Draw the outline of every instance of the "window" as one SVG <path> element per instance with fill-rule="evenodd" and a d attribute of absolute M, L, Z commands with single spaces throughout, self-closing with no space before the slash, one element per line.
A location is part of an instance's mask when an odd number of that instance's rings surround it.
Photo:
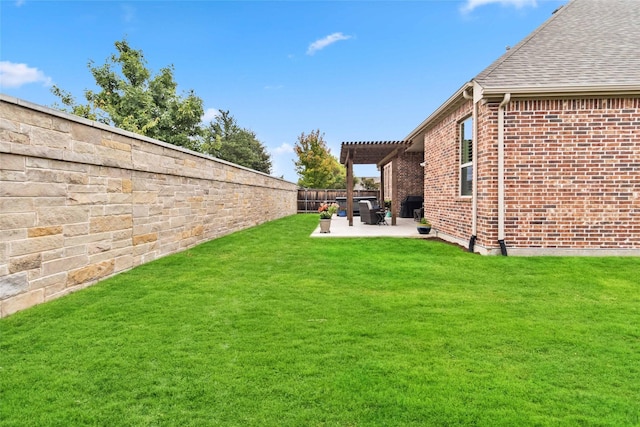
<path fill-rule="evenodd" d="M 473 118 L 469 117 L 460 123 L 460 151 L 461 155 L 460 160 L 460 196 L 471 196 L 473 187 Z"/>

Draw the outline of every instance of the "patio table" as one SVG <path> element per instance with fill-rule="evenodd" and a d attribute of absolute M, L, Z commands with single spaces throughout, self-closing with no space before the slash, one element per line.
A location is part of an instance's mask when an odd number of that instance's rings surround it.
<path fill-rule="evenodd" d="M 388 225 L 385 218 L 386 214 L 387 213 L 383 210 L 376 212 L 377 220 L 376 224 L 379 225 Z"/>

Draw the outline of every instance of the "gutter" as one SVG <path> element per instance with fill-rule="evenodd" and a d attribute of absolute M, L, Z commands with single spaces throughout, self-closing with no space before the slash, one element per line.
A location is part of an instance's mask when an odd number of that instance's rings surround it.
<path fill-rule="evenodd" d="M 508 92 L 513 98 L 533 96 L 542 97 L 581 96 L 587 97 L 592 96 L 617 96 L 640 95 L 640 85 L 636 83 L 631 84 L 601 85 L 587 85 L 543 86 L 523 86 L 519 87 L 495 86 L 493 87 L 481 86 L 483 99 L 498 98 L 502 98 Z M 422 144 L 424 141 L 413 141 L 442 115 L 446 114 L 451 108 L 455 108 L 458 101 L 463 97 L 465 92 L 472 88 L 480 87 L 482 80 L 478 81 L 475 79 L 466 83 L 459 89 L 437 109 L 403 139 L 410 143 L 409 151 L 415 151 L 410 148 Z"/>
<path fill-rule="evenodd" d="M 504 125 L 505 107 L 511 100 L 511 93 L 505 93 L 503 99 L 498 108 L 498 242 L 500 246 L 502 255 L 507 257 L 507 251 L 505 243 L 505 193 L 504 170 Z"/>
<path fill-rule="evenodd" d="M 634 84 L 602 85 L 577 85 L 555 86 L 533 86 L 509 87 L 505 86 L 501 87 L 497 86 L 491 87 L 483 86 L 483 91 L 485 98 L 501 97 L 508 92 L 512 97 L 526 97 L 530 96 L 545 97 L 576 96 L 621 96 L 636 95 L 640 94 L 640 85 L 636 83 Z"/>

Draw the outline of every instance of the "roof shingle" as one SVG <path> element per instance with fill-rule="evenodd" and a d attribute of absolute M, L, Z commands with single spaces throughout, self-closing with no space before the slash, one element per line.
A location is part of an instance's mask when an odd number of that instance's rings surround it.
<path fill-rule="evenodd" d="M 640 0 L 573 0 L 559 10 L 548 20 L 526 38 L 480 73 L 474 80 L 486 89 L 501 88 L 593 87 L 640 85 Z"/>

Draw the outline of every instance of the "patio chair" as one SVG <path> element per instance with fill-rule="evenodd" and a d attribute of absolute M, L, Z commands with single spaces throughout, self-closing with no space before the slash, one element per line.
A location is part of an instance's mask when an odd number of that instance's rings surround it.
<path fill-rule="evenodd" d="M 366 224 L 374 225 L 378 223 L 378 218 L 375 212 L 380 212 L 381 208 L 377 207 L 373 207 L 370 201 L 366 200 L 367 201 L 360 201 L 359 206 L 361 222 L 363 222 Z"/>

